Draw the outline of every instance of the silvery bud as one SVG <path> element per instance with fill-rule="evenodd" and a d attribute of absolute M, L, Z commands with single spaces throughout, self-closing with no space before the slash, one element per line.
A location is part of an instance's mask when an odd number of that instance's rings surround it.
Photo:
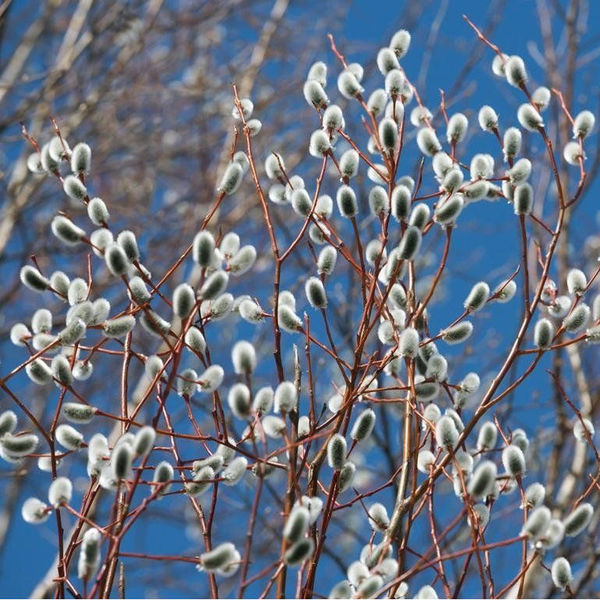
<path fill-rule="evenodd" d="M 514 211 L 515 215 L 527 215 L 531 214 L 533 206 L 533 187 L 528 183 L 522 183 L 515 187 L 513 199 Z"/>
<path fill-rule="evenodd" d="M 589 134 L 594 127 L 595 123 L 595 117 L 593 113 L 588 110 L 584 110 L 577 115 L 574 120 L 573 127 L 573 137 L 575 138 L 579 137 L 584 138 Z"/>
<path fill-rule="evenodd" d="M 336 432 L 331 438 L 327 446 L 327 457 L 329 466 L 335 470 L 341 470 L 346 462 L 346 454 L 347 446 L 345 438 Z"/>
<path fill-rule="evenodd" d="M 75 402 L 67 402 L 62 405 L 62 413 L 67 420 L 73 423 L 84 424 L 91 422 L 97 410 L 95 407 Z"/>
<path fill-rule="evenodd" d="M 481 309 L 487 301 L 490 295 L 490 290 L 489 285 L 485 282 L 480 282 L 475 284 L 466 298 L 463 307 L 470 312 L 475 312 Z"/>
<path fill-rule="evenodd" d="M 89 173 L 91 165 L 91 148 L 86 143 L 79 143 L 74 146 L 72 151 L 70 164 L 72 172 L 75 174 L 85 174 Z"/>
<path fill-rule="evenodd" d="M 417 145 L 422 153 L 427 156 L 432 156 L 441 150 L 441 145 L 434 131 L 427 127 L 422 127 L 417 134 Z"/>
<path fill-rule="evenodd" d="M 522 135 L 520 130 L 514 127 L 509 127 L 505 132 L 503 138 L 503 151 L 505 160 L 516 157 L 515 156 L 520 152 L 522 139 Z"/>
<path fill-rule="evenodd" d="M 411 35 L 408 31 L 404 29 L 399 29 L 392 37 L 389 46 L 395 53 L 398 58 L 403 58 L 407 53 L 409 49 L 411 41 Z"/>
<path fill-rule="evenodd" d="M 356 76 L 348 70 L 343 70 L 340 74 L 337 81 L 338 89 L 343 96 L 349 99 L 360 95 L 364 90 Z"/>
<path fill-rule="evenodd" d="M 309 79 L 304 83 L 303 90 L 304 97 L 308 104 L 318 109 L 327 107 L 329 103 L 329 99 L 321 83 L 314 79 Z"/>
<path fill-rule="evenodd" d="M 226 168 L 217 190 L 228 195 L 233 194 L 240 186 L 244 173 L 243 169 L 238 163 L 232 162 Z"/>
<path fill-rule="evenodd" d="M 480 126 L 482 130 L 487 131 L 491 131 L 498 128 L 498 116 L 495 110 L 491 106 L 485 105 L 479 110 L 478 117 L 478 121 Z"/>
<path fill-rule="evenodd" d="M 56 507 L 62 504 L 67 504 L 71 501 L 73 488 L 72 483 L 67 477 L 57 477 L 50 485 L 48 493 L 48 497 L 50 504 Z"/>
<path fill-rule="evenodd" d="M 75 451 L 81 447 L 84 439 L 82 434 L 73 427 L 66 424 L 62 424 L 57 427 L 55 433 L 55 439 L 59 444 L 68 450 Z"/>
<path fill-rule="evenodd" d="M 278 385 L 274 393 L 274 411 L 280 413 L 288 413 L 294 410 L 296 410 L 298 402 L 298 393 L 294 384 L 289 381 L 284 381 Z"/>
<path fill-rule="evenodd" d="M 542 118 L 538 111 L 529 104 L 522 104 L 517 111 L 517 117 L 520 125 L 529 131 L 535 131 L 544 126 L 544 123 Z"/>
<path fill-rule="evenodd" d="M 436 442 L 441 448 L 450 449 L 454 448 L 458 440 L 459 434 L 458 430 L 454 421 L 450 416 L 444 415 L 437 422 L 435 432 Z"/>
<path fill-rule="evenodd" d="M 342 216 L 349 218 L 356 216 L 358 209 L 356 197 L 354 190 L 349 185 L 343 185 L 338 188 L 336 195 L 336 199 L 339 211 Z"/>
<path fill-rule="evenodd" d="M 534 345 L 542 350 L 548 349 L 552 343 L 553 338 L 555 333 L 553 324 L 548 319 L 542 318 L 536 324 L 534 330 Z"/>
<path fill-rule="evenodd" d="M 504 65 L 504 71 L 508 82 L 515 87 L 520 87 L 527 83 L 528 78 L 524 62 L 521 57 L 515 55 L 508 58 Z"/>
<path fill-rule="evenodd" d="M 358 173 L 359 159 L 359 154 L 353 149 L 349 149 L 340 157 L 339 162 L 339 166 L 343 176 L 348 178 L 352 178 Z"/>
<path fill-rule="evenodd" d="M 495 425 L 490 421 L 483 423 L 480 429 L 478 434 L 477 443 L 477 450 L 481 452 L 493 449 L 495 447 L 497 439 L 497 430 Z"/>
<path fill-rule="evenodd" d="M 570 294 L 580 296 L 584 294 L 586 290 L 587 284 L 587 279 L 585 275 L 582 270 L 576 269 L 571 269 L 567 275 L 567 287 Z"/>
<path fill-rule="evenodd" d="M 82 200 L 86 198 L 88 194 L 87 190 L 85 186 L 77 176 L 71 175 L 67 175 L 63 181 L 63 188 L 65 192 L 71 199 L 76 200 Z"/>

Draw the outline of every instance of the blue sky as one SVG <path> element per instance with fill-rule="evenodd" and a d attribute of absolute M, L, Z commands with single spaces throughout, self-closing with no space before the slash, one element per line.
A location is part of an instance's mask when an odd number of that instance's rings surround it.
<path fill-rule="evenodd" d="M 482 203 L 471 207 L 457 231 L 456 242 L 451 252 L 450 265 L 460 259 L 450 271 L 453 278 L 446 291 L 449 310 L 459 311 L 463 299 L 473 283 L 484 277 L 494 284 L 509 274 L 518 264 L 516 229 L 511 208 L 501 201 L 494 204 Z M 483 26 L 490 18 L 490 5 L 486 2 L 450 0 L 446 2 L 429 1 L 425 16 L 412 31 L 413 38 L 412 49 L 402 63 L 413 82 L 419 77 L 423 56 L 429 54 L 427 49 L 431 23 L 440 22 L 439 33 L 429 60 L 423 99 L 433 109 L 439 100 L 439 88 L 452 89 L 457 74 L 476 48 L 474 35 L 461 16 L 464 12 L 478 25 Z M 18 519 L 11 525 L 7 546 L 0 559 L 0 596 L 24 596 L 46 570 L 54 554 L 53 528 L 34 528 Z M 387 44 L 391 34 L 404 24 L 399 15 L 410 8 L 411 2 L 353 2 L 345 20 L 342 33 L 337 38 L 338 44 L 349 60 L 373 64 L 378 48 Z M 516 124 L 516 106 L 522 101 L 517 92 L 492 75 L 490 66 L 493 54 L 486 48 L 465 80 L 457 89 L 458 100 L 450 112 L 476 110 L 485 103 L 491 103 L 499 114 L 502 127 Z M 536 14 L 536 3 L 532 0 L 508 0 L 502 4 L 502 15 L 491 37 L 506 53 L 522 55 L 526 60 L 532 79 L 541 84 L 545 83 L 541 70 L 530 57 L 541 47 Z M 514 312 L 510 307 L 498 306 L 481 317 L 487 324 L 487 340 L 498 340 L 491 346 L 501 351 L 504 333 L 514 327 Z M 161 522 L 160 528 L 139 535 L 132 544 L 138 548 L 153 542 L 166 553 L 180 549 L 177 536 L 182 534 L 177 526 L 167 527 Z M 596 207 L 593 200 L 597 187 L 587 191 L 579 216 L 583 223 L 572 243 L 578 246 L 597 228 Z M 577 82 L 576 105 L 573 111 L 597 106 L 598 87 L 581 78 Z M 598 32 L 597 25 L 600 21 L 600 3 L 591 1 L 589 20 L 596 27 L 583 38 L 592 47 Z M 488 134 L 477 133 L 472 142 L 477 151 L 492 151 L 498 156 L 494 141 Z M 314 11 L 315 16 L 326 17 L 327 10 L 313 2 L 294 7 L 299 12 Z M 535 393 L 546 385 L 543 374 L 529 381 L 522 393 Z M 595 57 L 586 66 L 587 77 L 597 80 L 600 61 Z M 26 494 L 44 496 L 46 483 L 34 480 Z M 522 415 L 534 432 L 538 424 L 538 409 Z M 327 41 L 323 39 L 322 54 L 330 65 L 334 65 Z M 204 577 L 179 566 L 176 571 L 186 578 Z M 445 325 L 444 321 L 434 313 L 432 320 L 434 330 Z M 410 173 L 415 163 L 408 155 L 405 170 Z M 465 366 L 478 363 L 472 357 L 466 357 Z M 132 588 L 129 593 L 141 594 L 143 589 Z M 473 129 L 477 127 L 475 112 L 471 120 Z M 533 148 L 539 148 L 539 140 L 532 140 Z M 507 253 L 515 258 L 507 264 Z M 416 146 L 413 139 L 412 148 L 416 156 Z M 158 595 L 162 591 L 158 588 L 153 591 Z M 291 279 L 299 274 L 289 273 Z M 199 580 L 198 589 L 204 590 Z"/>

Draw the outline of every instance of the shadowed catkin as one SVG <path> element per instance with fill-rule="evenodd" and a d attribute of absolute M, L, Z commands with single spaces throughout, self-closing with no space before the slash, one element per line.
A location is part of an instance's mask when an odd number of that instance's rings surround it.
<path fill-rule="evenodd" d="M 68 245 L 72 246 L 77 244 L 85 238 L 85 231 L 76 225 L 69 219 L 61 215 L 57 215 L 51 222 L 51 228 L 52 232 L 59 240 Z"/>
<path fill-rule="evenodd" d="M 447 343 L 451 345 L 461 343 L 470 337 L 473 330 L 473 326 L 471 322 L 467 321 L 463 321 L 441 331 L 441 338 Z"/>
<path fill-rule="evenodd" d="M 199 292 L 199 297 L 204 300 L 212 300 L 222 293 L 226 288 L 228 283 L 229 277 L 225 271 L 219 270 L 213 273 L 206 279 Z"/>
<path fill-rule="evenodd" d="M 293 545 L 285 552 L 283 559 L 286 564 L 290 566 L 297 566 L 306 560 L 312 553 L 314 549 L 314 543 L 312 539 L 308 538 L 304 538 Z"/>
<path fill-rule="evenodd" d="M 327 305 L 327 296 L 322 281 L 316 277 L 311 277 L 306 281 L 305 288 L 306 297 L 313 308 L 320 309 L 325 309 Z"/>
<path fill-rule="evenodd" d="M 513 198 L 514 212 L 517 215 L 527 215 L 531 214 L 533 206 L 533 189 L 531 185 L 527 183 L 522 183 L 515 187 Z"/>
<path fill-rule="evenodd" d="M 479 282 L 473 286 L 473 287 L 469 293 L 463 305 L 465 309 L 470 312 L 475 312 L 479 310 L 484 306 L 488 299 L 490 294 L 490 290 L 489 285 L 485 282 Z"/>
<path fill-rule="evenodd" d="M 497 466 L 491 461 L 484 461 L 478 465 L 469 481 L 467 488 L 468 493 L 475 498 L 484 498 L 492 493 L 496 479 L 497 473 Z"/>
<path fill-rule="evenodd" d="M 227 401 L 228 399 L 228 404 L 233 414 L 240 419 L 247 419 L 250 415 L 250 402 L 251 396 L 250 391 L 246 385 L 242 383 L 236 383 L 229 391 Z"/>
<path fill-rule="evenodd" d="M 97 528 L 91 528 L 84 533 L 81 544 L 77 570 L 79 579 L 88 581 L 92 579 L 99 565 L 100 557 L 101 534 Z"/>
<path fill-rule="evenodd" d="M 156 438 L 156 433 L 153 427 L 149 426 L 143 426 L 136 434 L 133 441 L 133 450 L 135 457 L 147 456 L 152 449 Z"/>
<path fill-rule="evenodd" d="M 411 192 L 407 186 L 401 184 L 394 187 L 390 198 L 391 214 L 398 221 L 402 221 L 407 219 L 410 213 L 411 203 Z M 387 195 L 385 198 L 385 205 L 387 208 Z"/>
<path fill-rule="evenodd" d="M 170 483 L 174 477 L 174 470 L 171 464 L 166 461 L 161 461 L 155 468 L 152 482 L 159 485 L 154 486 L 154 490 L 160 490 L 159 494 L 163 495 L 167 493 L 170 487 Z"/>
<path fill-rule="evenodd" d="M 504 71 L 507 81 L 512 85 L 516 87 L 520 87 L 528 82 L 528 78 L 524 62 L 522 58 L 516 55 L 508 58 L 504 64 Z"/>
<path fill-rule="evenodd" d="M 192 249 L 192 255 L 193 259 L 200 267 L 205 268 L 211 264 L 213 259 L 215 248 L 215 240 L 211 233 L 207 231 L 202 231 L 194 237 Z"/>
<path fill-rule="evenodd" d="M 15 413 L 11 410 L 7 410 L 0 414 L 0 437 L 8 433 L 12 433 L 16 427 L 17 423 L 17 417 Z"/>
<path fill-rule="evenodd" d="M 434 221 L 443 226 L 452 226 L 464 207 L 464 199 L 463 195 L 459 193 L 455 193 L 438 203 L 434 211 Z"/>
<path fill-rule="evenodd" d="M 535 540 L 544 535 L 547 529 L 551 519 L 551 514 L 549 509 L 544 506 L 540 506 L 532 511 L 521 531 L 521 535 L 525 535 L 530 539 Z"/>
<path fill-rule="evenodd" d="M 199 556 L 199 568 L 208 572 L 213 572 L 223 568 L 233 561 L 236 560 L 237 554 L 235 547 L 232 543 L 227 542 L 221 544 L 209 551 L 204 553 Z"/>
<path fill-rule="evenodd" d="M 399 258 L 407 260 L 413 260 L 420 248 L 422 238 L 420 229 L 418 227 L 411 224 L 406 230 L 398 246 Z"/>
<path fill-rule="evenodd" d="M 130 478 L 132 469 L 133 453 L 132 447 L 126 442 L 118 442 L 111 455 L 110 465 L 113 475 L 117 480 Z"/>
<path fill-rule="evenodd" d="M 346 454 L 347 446 L 345 438 L 336 432 L 331 438 L 327 446 L 327 457 L 329 466 L 334 470 L 338 470 L 342 469 L 346 460 Z"/>
<path fill-rule="evenodd" d="M 552 342 L 554 335 L 554 326 L 547 318 L 541 318 L 535 325 L 533 338 L 535 346 L 543 350 L 549 348 Z"/>
<path fill-rule="evenodd" d="M 243 177 L 243 169 L 236 161 L 228 164 L 217 189 L 217 190 L 227 195 L 230 195 L 236 192 L 240 185 Z"/>
<path fill-rule="evenodd" d="M 356 441 L 363 441 L 369 438 L 374 428 L 376 419 L 375 412 L 371 409 L 367 409 L 361 413 L 356 420 L 351 430 L 350 437 Z"/>
<path fill-rule="evenodd" d="M 91 422 L 97 410 L 95 407 L 84 404 L 73 402 L 67 402 L 62 405 L 62 413 L 67 420 L 73 423 L 80 424 L 86 424 Z"/>
<path fill-rule="evenodd" d="M 433 156 L 441 150 L 441 145 L 434 131 L 427 127 L 422 127 L 417 134 L 417 145 L 422 153 L 427 156 Z"/>
<path fill-rule="evenodd" d="M 574 537 L 583 531 L 590 523 L 594 513 L 594 507 L 589 503 L 582 503 L 576 508 L 564 519 L 565 535 L 569 537 Z"/>
<path fill-rule="evenodd" d="M 292 510 L 289 515 L 283 530 L 283 536 L 285 540 L 291 543 L 296 543 L 303 537 L 307 530 L 309 523 L 309 512 L 307 508 L 297 505 Z"/>

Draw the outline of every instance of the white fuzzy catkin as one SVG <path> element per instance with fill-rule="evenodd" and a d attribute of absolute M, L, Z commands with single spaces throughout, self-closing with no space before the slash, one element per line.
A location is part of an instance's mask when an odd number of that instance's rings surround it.
<path fill-rule="evenodd" d="M 479 282 L 474 285 L 464 302 L 464 308 L 470 312 L 475 312 L 479 310 L 484 306 L 488 299 L 490 294 L 490 290 L 489 285 L 485 282 Z"/>
<path fill-rule="evenodd" d="M 250 342 L 242 340 L 237 342 L 232 349 L 231 355 L 235 373 L 239 375 L 250 374 L 255 370 L 257 363 L 256 351 L 254 347 Z"/>
<path fill-rule="evenodd" d="M 474 328 L 470 321 L 463 321 L 441 331 L 441 338 L 447 343 L 451 345 L 461 343 L 470 337 Z"/>
<path fill-rule="evenodd" d="M 534 328 L 534 345 L 540 349 L 544 350 L 550 347 L 554 336 L 554 326 L 548 319 L 544 318 L 538 320 Z"/>
<path fill-rule="evenodd" d="M 367 409 L 361 413 L 355 421 L 350 434 L 351 438 L 356 441 L 362 441 L 369 438 L 374 428 L 376 419 L 375 412 L 371 409 Z"/>
<path fill-rule="evenodd" d="M 83 435 L 73 427 L 66 424 L 62 424 L 57 427 L 55 433 L 55 439 L 59 444 L 68 450 L 74 451 L 79 449 L 83 443 Z"/>
<path fill-rule="evenodd" d="M 31 497 L 26 499 L 21 508 L 21 515 L 25 522 L 32 524 L 40 524 L 46 521 L 50 517 L 51 513 L 48 509 L 47 505 L 37 498 Z"/>
<path fill-rule="evenodd" d="M 72 483 L 67 477 L 57 477 L 51 484 L 48 491 L 48 497 L 50 504 L 56 507 L 62 504 L 69 504 L 71 500 L 73 488 Z"/>
<path fill-rule="evenodd" d="M 62 405 L 62 413 L 67 420 L 73 423 L 80 424 L 86 424 L 91 422 L 97 410 L 95 407 L 77 402 L 67 402 Z"/>
<path fill-rule="evenodd" d="M 585 274 L 579 269 L 570 269 L 567 275 L 567 287 L 570 295 L 576 295 L 580 296 L 584 294 L 587 286 L 587 279 Z"/>
<path fill-rule="evenodd" d="M 497 438 L 497 429 L 494 423 L 489 421 L 482 424 L 479 431 L 477 441 L 477 447 L 478 451 L 486 451 L 494 448 L 496 444 Z"/>
<path fill-rule="evenodd" d="M 72 246 L 77 244 L 85 238 L 85 231 L 76 225 L 69 219 L 61 215 L 56 215 L 51 222 L 51 229 L 53 234 L 61 241 L 67 245 Z"/>
<path fill-rule="evenodd" d="M 483 498 L 491 494 L 496 480 L 497 468 L 495 464 L 491 461 L 482 461 L 475 470 L 467 486 L 467 490 L 470 495 L 476 498 Z"/>
<path fill-rule="evenodd" d="M 280 413 L 288 413 L 297 408 L 298 398 L 296 387 L 291 381 L 284 381 L 278 385 L 274 393 L 274 411 Z"/>
<path fill-rule="evenodd" d="M 525 457 L 521 449 L 515 445 L 509 445 L 502 451 L 502 462 L 507 473 L 513 478 L 520 477 L 525 473 L 526 464 L 525 463 Z"/>
<path fill-rule="evenodd" d="M 438 446 L 445 449 L 454 448 L 458 440 L 459 434 L 458 430 L 454 421 L 451 417 L 444 415 L 436 423 L 435 435 Z"/>
<path fill-rule="evenodd" d="M 529 131 L 535 131 L 544 126 L 543 120 L 541 116 L 535 108 L 529 104 L 521 104 L 517 112 L 517 117 L 520 125 Z"/>
<path fill-rule="evenodd" d="M 578 113 L 574 120 L 573 125 L 573 137 L 575 138 L 579 137 L 584 138 L 593 130 L 595 123 L 595 117 L 593 113 L 589 110 L 585 110 L 579 113 Z"/>
<path fill-rule="evenodd" d="M 313 308 L 320 309 L 325 309 L 327 305 L 327 296 L 322 281 L 316 277 L 311 277 L 306 281 L 305 288 L 306 297 Z"/>
<path fill-rule="evenodd" d="M 407 53 L 409 49 L 411 40 L 411 35 L 408 31 L 404 29 L 399 29 L 392 37 L 389 46 L 395 53 L 398 58 L 403 58 Z"/>
<path fill-rule="evenodd" d="M 398 246 L 399 258 L 407 260 L 413 260 L 420 248 L 422 239 L 421 231 L 416 225 L 411 224 L 406 230 Z"/>
<path fill-rule="evenodd" d="M 572 578 L 571 566 L 567 559 L 563 557 L 558 557 L 552 562 L 551 571 L 552 580 L 555 586 L 563 590 L 570 585 Z"/>
<path fill-rule="evenodd" d="M 229 486 L 233 486 L 239 483 L 244 477 L 246 473 L 246 469 L 248 462 L 246 458 L 241 456 L 232 460 L 222 473 L 223 483 Z"/>
<path fill-rule="evenodd" d="M 519 87 L 523 85 L 527 82 L 528 78 L 524 62 L 522 58 L 516 55 L 508 58 L 504 64 L 504 71 L 507 80 L 512 86 Z"/>
<path fill-rule="evenodd" d="M 224 369 L 219 365 L 210 365 L 199 378 L 198 389 L 203 392 L 210 393 L 215 391 L 221 384 L 224 378 Z"/>
<path fill-rule="evenodd" d="M 368 513 L 369 523 L 372 529 L 383 532 L 386 530 L 390 522 L 388 514 L 386 509 L 384 505 L 380 503 L 373 503 L 369 508 Z"/>

